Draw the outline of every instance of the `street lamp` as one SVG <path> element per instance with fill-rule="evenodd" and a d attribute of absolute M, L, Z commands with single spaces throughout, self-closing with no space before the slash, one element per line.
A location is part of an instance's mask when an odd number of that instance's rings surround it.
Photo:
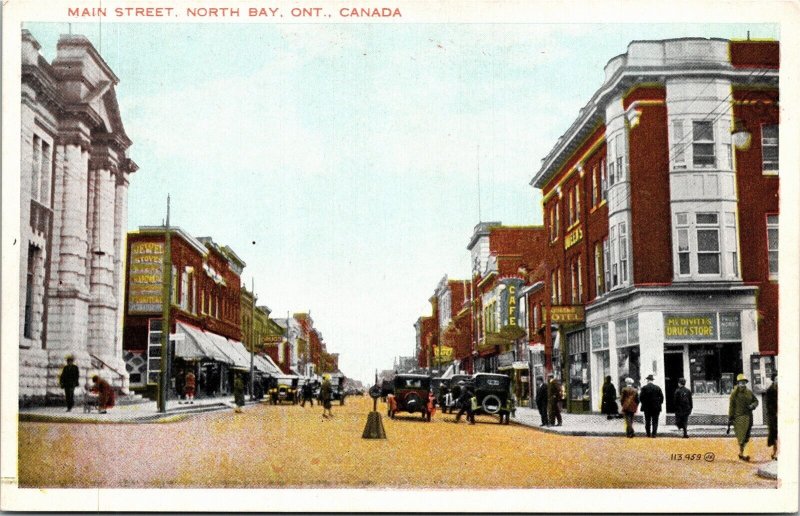
<path fill-rule="evenodd" d="M 737 119 L 735 122 L 734 128 L 731 135 L 734 146 L 738 149 L 745 149 L 749 146 L 751 138 L 751 133 L 747 129 L 742 119 Z"/>

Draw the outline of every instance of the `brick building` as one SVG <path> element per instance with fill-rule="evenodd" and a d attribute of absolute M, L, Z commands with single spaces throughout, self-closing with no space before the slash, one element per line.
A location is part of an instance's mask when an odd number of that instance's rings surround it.
<path fill-rule="evenodd" d="M 194 238 L 179 227 L 171 227 L 170 232 L 172 294 L 168 327 L 170 334 L 181 334 L 182 338 L 174 343 L 169 374 L 171 378 L 192 369 L 197 377 L 199 394 L 211 395 L 230 392 L 234 372 L 249 373 L 250 367 L 249 351 L 242 345 L 240 276 L 245 264 L 230 248 L 217 245 L 210 237 Z M 131 387 L 153 396 L 158 382 L 160 369 L 164 268 L 165 226 L 143 227 L 128 234 L 124 334 L 123 346 Z"/>
<path fill-rule="evenodd" d="M 138 166 L 126 155 L 131 143 L 123 126 L 115 91 L 119 80 L 87 38 L 79 35 L 62 35 L 59 39 L 56 57 L 51 65 L 39 52 L 40 46 L 28 30 L 22 30 L 21 106 L 19 336 L 19 396 L 30 401 L 64 397 L 57 380 L 67 354 L 73 354 L 82 374 L 81 384 L 97 371 L 120 389 L 126 390 L 128 379 L 122 359 L 121 311 L 123 300 L 122 270 L 127 212 L 128 181 Z"/>
<path fill-rule="evenodd" d="M 636 41 L 606 65 L 604 82 L 542 163 L 530 184 L 543 190 L 543 208 L 548 240 L 546 259 L 544 339 L 548 365 L 566 380 L 570 411 L 586 411 L 598 407 L 602 378 L 610 375 L 618 387 L 626 376 L 638 382 L 651 372 L 667 395 L 666 413 L 672 413 L 671 394 L 682 376 L 695 393 L 694 413 L 724 418 L 727 413 L 727 395 L 737 374 L 744 372 L 757 392 L 764 391 L 777 354 L 778 272 L 778 43 L 689 38 L 663 41 Z"/>

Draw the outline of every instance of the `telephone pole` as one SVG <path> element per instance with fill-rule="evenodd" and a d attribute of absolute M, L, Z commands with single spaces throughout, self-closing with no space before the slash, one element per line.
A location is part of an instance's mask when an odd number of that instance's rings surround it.
<path fill-rule="evenodd" d="M 167 200 L 167 210 L 165 226 L 165 241 L 164 258 L 162 268 L 162 275 L 163 279 L 162 288 L 162 323 L 160 367 L 158 401 L 158 411 L 162 413 L 166 412 L 166 403 L 168 392 L 168 386 L 169 378 L 168 371 L 170 362 L 169 357 L 170 343 L 169 345 L 170 326 L 169 322 L 172 291 L 171 235 L 170 222 L 170 197 L 168 193 Z"/>

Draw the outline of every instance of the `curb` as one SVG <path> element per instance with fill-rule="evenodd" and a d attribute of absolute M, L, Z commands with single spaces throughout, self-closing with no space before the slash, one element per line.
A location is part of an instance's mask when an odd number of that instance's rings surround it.
<path fill-rule="evenodd" d="M 529 424 L 516 420 L 512 418 L 511 423 L 521 426 L 527 427 L 540 432 L 558 435 L 572 436 L 593 437 L 625 437 L 625 433 L 621 431 L 609 431 L 603 430 L 599 431 L 583 430 L 563 430 L 559 431 L 533 424 Z M 733 437 L 733 434 L 729 435 L 725 434 L 724 429 L 720 429 L 720 433 L 705 433 L 701 434 L 697 433 L 693 434 L 689 433 L 689 438 L 710 438 Z M 754 429 L 751 434 L 751 437 L 765 437 L 767 434 L 766 429 Z M 682 438 L 681 434 L 661 433 L 658 438 Z M 646 434 L 637 432 L 636 436 L 646 438 Z"/>
<path fill-rule="evenodd" d="M 20 422 L 55 423 L 82 424 L 133 424 L 156 423 L 173 423 L 186 420 L 191 416 L 230 409 L 234 407 L 233 403 L 221 402 L 212 404 L 201 405 L 171 410 L 166 413 L 160 413 L 144 415 L 135 415 L 127 420 L 118 414 L 113 414 L 108 419 L 95 415 L 85 417 L 21 412 L 17 415 Z M 259 402 L 246 402 L 245 406 L 259 404 Z"/>
<path fill-rule="evenodd" d="M 758 476 L 767 479 L 773 480 L 777 480 L 778 477 L 777 472 L 777 461 L 772 461 L 772 462 L 764 466 L 758 468 L 757 473 Z"/>

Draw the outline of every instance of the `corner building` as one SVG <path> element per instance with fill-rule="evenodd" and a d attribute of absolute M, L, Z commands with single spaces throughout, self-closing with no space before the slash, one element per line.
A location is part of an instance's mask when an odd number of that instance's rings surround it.
<path fill-rule="evenodd" d="M 694 415 L 701 420 L 723 420 L 727 417 L 728 397 L 737 374 L 744 372 L 757 394 L 763 392 L 776 365 L 778 350 L 778 103 L 779 43 L 692 38 L 660 41 L 633 41 L 625 54 L 613 58 L 605 68 L 605 81 L 543 161 L 531 184 L 543 190 L 543 211 L 548 234 L 545 343 L 552 358 L 548 364 L 565 382 L 570 412 L 598 410 L 603 377 L 610 375 L 618 389 L 628 375 L 639 384 L 652 373 L 668 399 L 662 417 L 673 412 L 672 395 L 681 376 L 694 393 Z"/>

